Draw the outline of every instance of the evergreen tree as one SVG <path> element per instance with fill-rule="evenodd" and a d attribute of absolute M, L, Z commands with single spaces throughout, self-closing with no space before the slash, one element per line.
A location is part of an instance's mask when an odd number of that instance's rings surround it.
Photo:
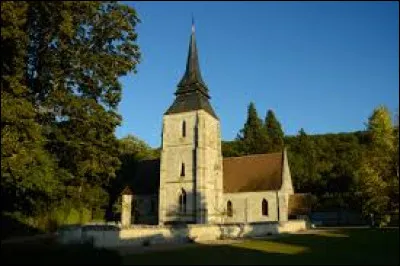
<path fill-rule="evenodd" d="M 246 122 L 237 137 L 240 142 L 241 148 L 244 154 L 259 154 L 267 152 L 268 143 L 269 141 L 267 137 L 263 128 L 262 121 L 258 116 L 257 111 L 253 102 L 251 102 L 248 107 L 248 113 Z"/>
<path fill-rule="evenodd" d="M 272 110 L 268 110 L 267 114 L 266 114 L 264 126 L 266 133 L 270 141 L 270 145 L 268 148 L 268 152 L 278 152 L 282 151 L 284 143 L 284 134 L 280 123 L 276 118 L 274 113 Z"/>

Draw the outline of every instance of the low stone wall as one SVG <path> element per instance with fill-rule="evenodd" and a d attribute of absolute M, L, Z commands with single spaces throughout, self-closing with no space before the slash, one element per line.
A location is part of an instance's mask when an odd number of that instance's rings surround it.
<path fill-rule="evenodd" d="M 198 224 L 174 226 L 144 225 L 133 225 L 128 228 L 121 228 L 116 226 L 107 228 L 97 226 L 85 226 L 64 231 L 58 235 L 61 243 L 92 242 L 94 246 L 99 247 L 136 246 L 148 245 L 172 242 L 204 241 L 233 238 L 257 237 L 282 233 L 287 233 L 300 231 L 306 229 L 306 222 L 302 220 L 294 220 L 279 223 L 277 222 L 271 222 L 239 224 L 204 225 Z"/>
<path fill-rule="evenodd" d="M 279 233 L 288 233 L 302 231 L 307 229 L 307 222 L 304 220 L 294 220 L 286 222 L 285 222 L 279 225 Z"/>

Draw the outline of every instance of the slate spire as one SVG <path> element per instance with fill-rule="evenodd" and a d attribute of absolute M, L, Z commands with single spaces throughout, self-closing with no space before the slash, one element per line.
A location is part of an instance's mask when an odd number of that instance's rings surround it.
<path fill-rule="evenodd" d="M 193 91 L 198 91 L 208 98 L 211 98 L 208 94 L 208 89 L 203 80 L 201 74 L 199 63 L 197 45 L 196 47 L 195 29 L 194 20 L 192 16 L 192 30 L 189 45 L 189 49 L 186 66 L 186 70 L 184 75 L 181 80 L 178 84 L 178 88 L 175 94 L 176 95 L 187 93 Z"/>
<path fill-rule="evenodd" d="M 199 110 L 203 110 L 218 119 L 209 101 L 210 97 L 208 93 L 208 89 L 202 78 L 199 65 L 198 54 L 195 37 L 195 29 L 193 17 L 192 18 L 192 29 L 189 46 L 189 51 L 187 59 L 186 68 L 184 75 L 176 87 L 178 87 L 175 93 L 176 97 L 172 105 L 168 109 L 164 114 L 172 114 L 192 111 Z"/>

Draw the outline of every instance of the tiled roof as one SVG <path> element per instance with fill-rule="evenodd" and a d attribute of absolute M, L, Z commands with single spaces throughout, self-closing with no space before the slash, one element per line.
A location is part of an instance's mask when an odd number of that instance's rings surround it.
<path fill-rule="evenodd" d="M 159 189 L 160 173 L 160 162 L 159 158 L 154 160 L 144 160 L 137 163 L 134 173 L 129 183 L 129 187 L 134 195 L 153 194 L 158 194 Z"/>
<path fill-rule="evenodd" d="M 261 154 L 237 157 L 223 158 L 223 179 L 224 193 L 247 192 L 251 192 L 271 190 L 279 190 L 282 183 L 282 153 L 272 153 L 268 154 Z"/>
<path fill-rule="evenodd" d="M 224 193 L 251 192 L 273 190 L 279 190 L 282 183 L 282 153 L 272 153 L 235 157 L 223 158 L 223 189 Z M 132 179 L 129 185 L 134 195 L 149 194 L 158 194 L 160 177 L 160 159 L 155 160 L 145 160 L 138 163 Z"/>

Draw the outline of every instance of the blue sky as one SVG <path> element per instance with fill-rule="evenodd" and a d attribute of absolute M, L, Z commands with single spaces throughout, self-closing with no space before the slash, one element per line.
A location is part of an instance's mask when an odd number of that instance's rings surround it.
<path fill-rule="evenodd" d="M 142 61 L 138 68 L 138 73 L 125 76 L 120 79 L 123 85 L 123 96 L 119 108 L 123 121 L 116 131 L 117 138 L 132 134 L 147 142 L 151 147 L 158 147 L 161 142 L 161 127 L 162 115 L 173 102 L 176 86 L 185 70 L 191 26 L 191 13 L 195 14 L 196 36 L 202 75 L 210 91 L 211 103 L 220 119 L 223 140 L 232 140 L 244 125 L 250 100 L 255 103 L 259 115 L 263 120 L 268 109 L 273 109 L 286 135 L 295 135 L 302 127 L 309 134 L 348 132 L 365 129 L 365 123 L 375 107 L 384 103 L 393 113 L 399 109 L 399 2 L 244 2 L 124 2 L 136 8 L 142 23 L 137 26 L 138 40 L 142 54 Z"/>

